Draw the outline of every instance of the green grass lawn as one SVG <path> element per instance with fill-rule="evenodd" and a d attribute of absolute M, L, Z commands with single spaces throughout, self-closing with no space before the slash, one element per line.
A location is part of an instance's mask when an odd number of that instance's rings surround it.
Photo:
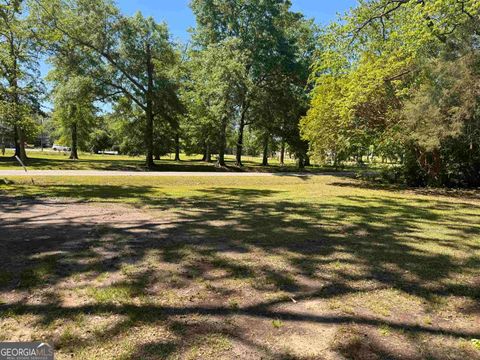
<path fill-rule="evenodd" d="M 426 192 L 396 189 L 381 189 L 341 176 L 277 176 L 267 177 L 132 177 L 35 177 L 35 186 L 27 178 L 11 178 L 0 184 L 0 254 L 0 340 L 45 340 L 54 343 L 58 359 L 260 359 L 478 359 L 480 355 L 480 198 L 478 192 Z"/>
<path fill-rule="evenodd" d="M 26 164 L 29 170 L 106 170 L 145 171 L 145 158 L 142 156 L 137 157 L 121 155 L 117 156 L 96 154 L 83 153 L 79 154 L 80 160 L 70 160 L 68 153 L 57 152 L 47 150 L 43 151 L 27 151 L 29 159 Z M 227 165 L 227 169 L 219 169 L 215 167 L 215 162 L 207 163 L 201 161 L 201 156 L 197 155 L 188 156 L 182 153 L 181 157 L 182 161 L 175 163 L 173 153 L 155 161 L 158 171 L 203 171 L 207 172 L 231 170 L 232 171 L 240 171 L 235 165 L 235 157 L 230 155 L 226 157 Z M 295 161 L 290 159 L 286 161 L 286 165 L 281 168 L 278 159 L 269 159 L 270 167 L 264 167 L 260 165 L 262 160 L 260 158 L 245 156 L 243 159 L 245 167 L 241 171 L 297 171 Z M 20 165 L 13 157 L 13 152 L 8 150 L 4 157 L 0 157 L 0 170 L 21 169 Z"/>
<path fill-rule="evenodd" d="M 80 160 L 76 161 L 70 160 L 68 153 L 56 152 L 48 150 L 43 151 L 31 151 L 27 150 L 27 154 L 29 158 L 26 165 L 31 170 L 117 170 L 140 170 L 144 168 L 144 159 L 140 157 L 120 156 L 112 156 L 81 153 Z M 0 157 L 0 170 L 22 169 L 19 163 L 14 159 L 12 151 L 7 151 L 4 157 Z"/>
<path fill-rule="evenodd" d="M 27 150 L 29 159 L 26 164 L 28 169 L 33 170 L 99 170 L 122 171 L 145 171 L 145 156 L 135 156 L 118 155 L 118 156 L 84 153 L 79 153 L 80 160 L 69 160 L 69 153 L 56 152 L 48 150 L 42 151 Z M 235 166 L 235 155 L 226 155 L 227 168 L 219 168 L 215 166 L 216 157 L 214 155 L 212 163 L 203 162 L 200 155 L 188 155 L 182 154 L 180 162 L 174 161 L 174 154 L 162 156 L 161 160 L 155 160 L 156 171 L 180 171 L 207 172 L 230 171 L 259 172 L 299 172 L 295 159 L 285 159 L 285 166 L 280 166 L 279 160 L 275 158 L 269 158 L 269 166 L 261 166 L 262 159 L 258 157 L 243 156 L 242 160 L 244 165 L 241 169 Z M 8 170 L 21 169 L 20 164 L 13 157 L 13 151 L 7 151 L 4 157 L 0 156 L 0 170 Z M 374 170 L 387 166 L 380 164 L 370 165 L 366 168 L 360 168 L 353 164 L 348 164 L 339 170 L 354 171 Z M 337 172 L 336 168 L 329 166 L 311 166 L 306 168 L 304 172 Z"/>

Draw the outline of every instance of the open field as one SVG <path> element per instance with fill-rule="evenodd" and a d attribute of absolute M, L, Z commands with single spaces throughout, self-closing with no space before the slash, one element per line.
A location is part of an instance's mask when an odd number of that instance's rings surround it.
<path fill-rule="evenodd" d="M 144 156 L 109 155 L 104 155 L 84 153 L 79 154 L 80 160 L 70 160 L 68 153 L 49 151 L 51 150 L 39 151 L 28 150 L 29 159 L 27 163 L 28 168 L 32 170 L 94 170 L 125 171 L 145 171 L 145 160 Z M 160 160 L 155 161 L 158 171 L 200 171 L 204 172 L 223 171 L 295 171 L 297 168 L 294 160 L 288 159 L 285 166 L 280 167 L 278 159 L 270 159 L 270 167 L 265 167 L 260 166 L 262 160 L 259 158 L 244 156 L 244 161 L 245 169 L 239 169 L 234 166 L 235 162 L 235 157 L 231 155 L 226 157 L 227 164 L 228 168 L 219 169 L 215 167 L 215 161 L 209 164 L 201 161 L 201 156 L 196 155 L 188 156 L 182 153 L 181 157 L 182 161 L 178 162 L 173 161 L 174 155 L 163 156 Z M 0 170 L 19 169 L 20 165 L 13 157 L 13 151 L 7 151 L 5 156 L 0 158 Z M 213 156 L 213 160 L 217 159 Z"/>
<path fill-rule="evenodd" d="M 378 189 L 342 176 L 274 176 L 264 177 L 58 177 L 35 177 L 35 185 L 27 178 L 10 178 L 0 184 L 0 340 L 44 340 L 55 344 L 57 359 L 287 359 L 479 359 L 480 355 L 480 194 L 474 191 L 468 193 Z"/>
<path fill-rule="evenodd" d="M 27 169 L 32 170 L 69 170 L 124 171 L 135 171 L 139 172 L 146 171 L 144 156 L 108 155 L 80 153 L 80 160 L 70 160 L 68 153 L 50 151 L 28 150 L 28 156 Z M 212 163 L 203 162 L 200 155 L 189 155 L 181 154 L 181 162 L 174 161 L 174 154 L 169 154 L 154 162 L 157 167 L 153 171 L 202 172 L 298 172 L 298 167 L 295 160 L 286 157 L 284 166 L 280 166 L 279 160 L 275 158 L 269 158 L 269 166 L 261 166 L 262 159 L 258 157 L 242 156 L 244 168 L 235 167 L 235 155 L 226 155 L 227 168 L 219 168 L 215 166 L 216 157 L 212 156 Z M 329 166 L 310 166 L 302 171 L 309 172 L 334 172 L 341 170 L 369 171 L 379 169 L 390 165 L 378 163 L 371 164 L 366 168 L 360 168 L 354 164 L 348 164 L 339 169 Z M 14 152 L 9 149 L 4 157 L 0 156 L 0 170 L 15 170 L 22 169 L 19 163 L 13 157 Z"/>

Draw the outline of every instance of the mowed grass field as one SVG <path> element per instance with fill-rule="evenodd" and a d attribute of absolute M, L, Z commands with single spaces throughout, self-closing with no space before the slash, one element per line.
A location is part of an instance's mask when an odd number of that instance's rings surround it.
<path fill-rule="evenodd" d="M 98 170 L 121 171 L 145 171 L 145 156 L 110 155 L 83 153 L 79 153 L 80 160 L 69 160 L 69 152 L 57 152 L 45 149 L 44 151 L 34 150 L 28 150 L 27 154 L 29 158 L 26 164 L 28 169 L 33 170 Z M 181 162 L 174 161 L 174 154 L 169 154 L 161 157 L 161 160 L 155 160 L 156 171 L 191 171 L 198 172 L 233 171 L 297 171 L 298 169 L 294 159 L 285 159 L 285 166 L 280 166 L 278 158 L 273 158 L 269 159 L 269 166 L 265 167 L 261 166 L 262 159 L 257 157 L 243 156 L 244 169 L 235 167 L 235 156 L 231 155 L 226 156 L 227 168 L 217 168 L 215 165 L 216 157 L 212 155 L 212 163 L 208 163 L 201 161 L 202 155 L 189 155 L 181 154 Z M 5 170 L 22 169 L 17 160 L 13 158 L 14 151 L 8 150 L 4 156 L 0 156 L 0 170 Z"/>
<path fill-rule="evenodd" d="M 376 188 L 349 178 L 338 176 L 286 176 L 281 174 L 269 177 L 50 177 L 22 178 L 10 178 L 0 183 L 0 341 L 49 341 L 55 346 L 57 359 L 459 359 L 480 359 L 480 198 L 478 192 L 442 192 Z"/>

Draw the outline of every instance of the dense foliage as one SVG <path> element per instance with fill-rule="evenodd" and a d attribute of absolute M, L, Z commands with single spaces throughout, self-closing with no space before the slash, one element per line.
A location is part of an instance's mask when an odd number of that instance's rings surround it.
<path fill-rule="evenodd" d="M 236 154 L 236 166 L 242 166 L 242 155 L 246 152 L 262 156 L 264 166 L 273 152 L 278 153 L 282 163 L 287 152 L 297 159 L 300 166 L 308 165 L 310 156 L 318 163 L 340 166 L 346 161 L 382 161 L 394 164 L 385 175 L 391 180 L 416 185 L 480 186 L 480 2 L 473 0 L 365 0 L 337 21 L 321 29 L 301 14 L 292 11 L 290 0 L 191 0 L 191 7 L 198 21 L 187 47 L 172 42 L 167 26 L 143 15 L 123 16 L 112 0 L 2 0 L 0 7 L 0 141 L 15 143 L 17 155 L 26 159 L 25 144 L 38 134 L 40 118 L 48 117 L 55 128 L 54 139 L 72 148 L 71 159 L 78 159 L 77 149 L 88 151 L 114 149 L 127 154 L 145 154 L 148 168 L 161 156 L 173 152 L 179 161 L 181 152 L 203 154 L 204 161 L 211 161 L 216 154 L 218 166 L 226 166 L 225 154 Z M 47 92 L 38 75 L 39 62 L 46 58 L 52 67 L 47 79 L 51 91 Z M 47 97 L 54 108 L 48 114 L 40 110 Z"/>
<path fill-rule="evenodd" d="M 479 136 L 480 64 L 479 41 L 480 3 L 476 1 L 431 0 L 427 1 L 404 1 L 377 0 L 362 3 L 339 23 L 332 24 L 322 35 L 323 48 L 318 55 L 312 76 L 315 87 L 312 93 L 311 107 L 301 126 L 304 138 L 310 142 L 312 154 L 322 162 L 339 162 L 351 156 L 374 154 L 395 159 L 402 164 L 396 171 L 395 179 L 402 179 L 412 185 L 440 184 L 451 185 L 480 185 L 480 140 Z"/>
<path fill-rule="evenodd" d="M 0 1 L 0 119 L 3 139 L 9 133 L 14 143 L 16 150 L 16 155 L 24 160 L 26 159 L 25 142 L 33 138 L 37 130 L 35 118 L 40 115 L 40 103 L 43 98 L 44 89 L 39 79 L 38 63 L 39 59 L 39 42 L 31 30 L 35 25 L 28 16 L 28 9 L 22 0 Z"/>

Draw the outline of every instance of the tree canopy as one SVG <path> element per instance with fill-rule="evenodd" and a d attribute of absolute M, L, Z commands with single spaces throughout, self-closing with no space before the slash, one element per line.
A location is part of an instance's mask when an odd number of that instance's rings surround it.
<path fill-rule="evenodd" d="M 373 147 L 378 151 L 393 154 L 404 162 L 407 180 L 412 183 L 431 183 L 478 182 L 478 174 L 474 177 L 456 173 L 450 166 L 447 154 L 441 154 L 448 143 L 455 142 L 461 147 L 461 137 L 470 131 L 478 115 L 478 63 L 479 5 L 477 1 L 456 1 L 442 0 L 420 1 L 402 1 L 377 0 L 362 3 L 340 22 L 333 24 L 324 31 L 321 40 L 323 46 L 317 57 L 312 76 L 313 87 L 310 111 L 302 121 L 302 135 L 311 145 L 311 152 L 321 161 L 339 161 L 352 154 Z M 472 167 L 470 173 L 477 171 L 479 164 L 474 161 L 468 165 Z M 453 162 L 458 163 L 468 160 L 458 158 Z M 472 141 L 471 150 L 479 149 Z"/>
<path fill-rule="evenodd" d="M 25 144 L 36 137 L 39 116 L 52 118 L 57 140 L 72 148 L 71 159 L 79 158 L 77 149 L 90 150 L 107 145 L 127 154 L 144 154 L 149 168 L 164 154 L 175 152 L 175 159 L 180 161 L 180 152 L 203 154 L 204 160 L 211 161 L 214 154 L 218 155 L 217 166 L 226 167 L 225 154 L 236 155 L 236 166 L 242 166 L 242 155 L 248 150 L 263 155 L 263 165 L 267 166 L 271 155 L 277 152 L 282 163 L 288 150 L 302 168 L 313 158 L 317 163 L 338 165 L 354 160 L 361 164 L 366 159 L 380 159 L 394 163 L 387 175 L 391 179 L 417 185 L 433 184 L 471 186 L 480 183 L 479 73 L 480 3 L 474 0 L 364 0 L 332 24 L 321 27 L 294 10 L 290 0 L 192 0 L 190 5 L 197 22 L 188 46 L 173 43 L 167 26 L 139 13 L 125 17 L 112 0 L 13 0 L 0 3 L 0 135 L 15 144 L 17 155 L 26 160 Z M 51 66 L 46 89 L 39 75 L 39 65 L 44 58 Z M 53 110 L 41 111 L 46 99 L 53 105 Z"/>

